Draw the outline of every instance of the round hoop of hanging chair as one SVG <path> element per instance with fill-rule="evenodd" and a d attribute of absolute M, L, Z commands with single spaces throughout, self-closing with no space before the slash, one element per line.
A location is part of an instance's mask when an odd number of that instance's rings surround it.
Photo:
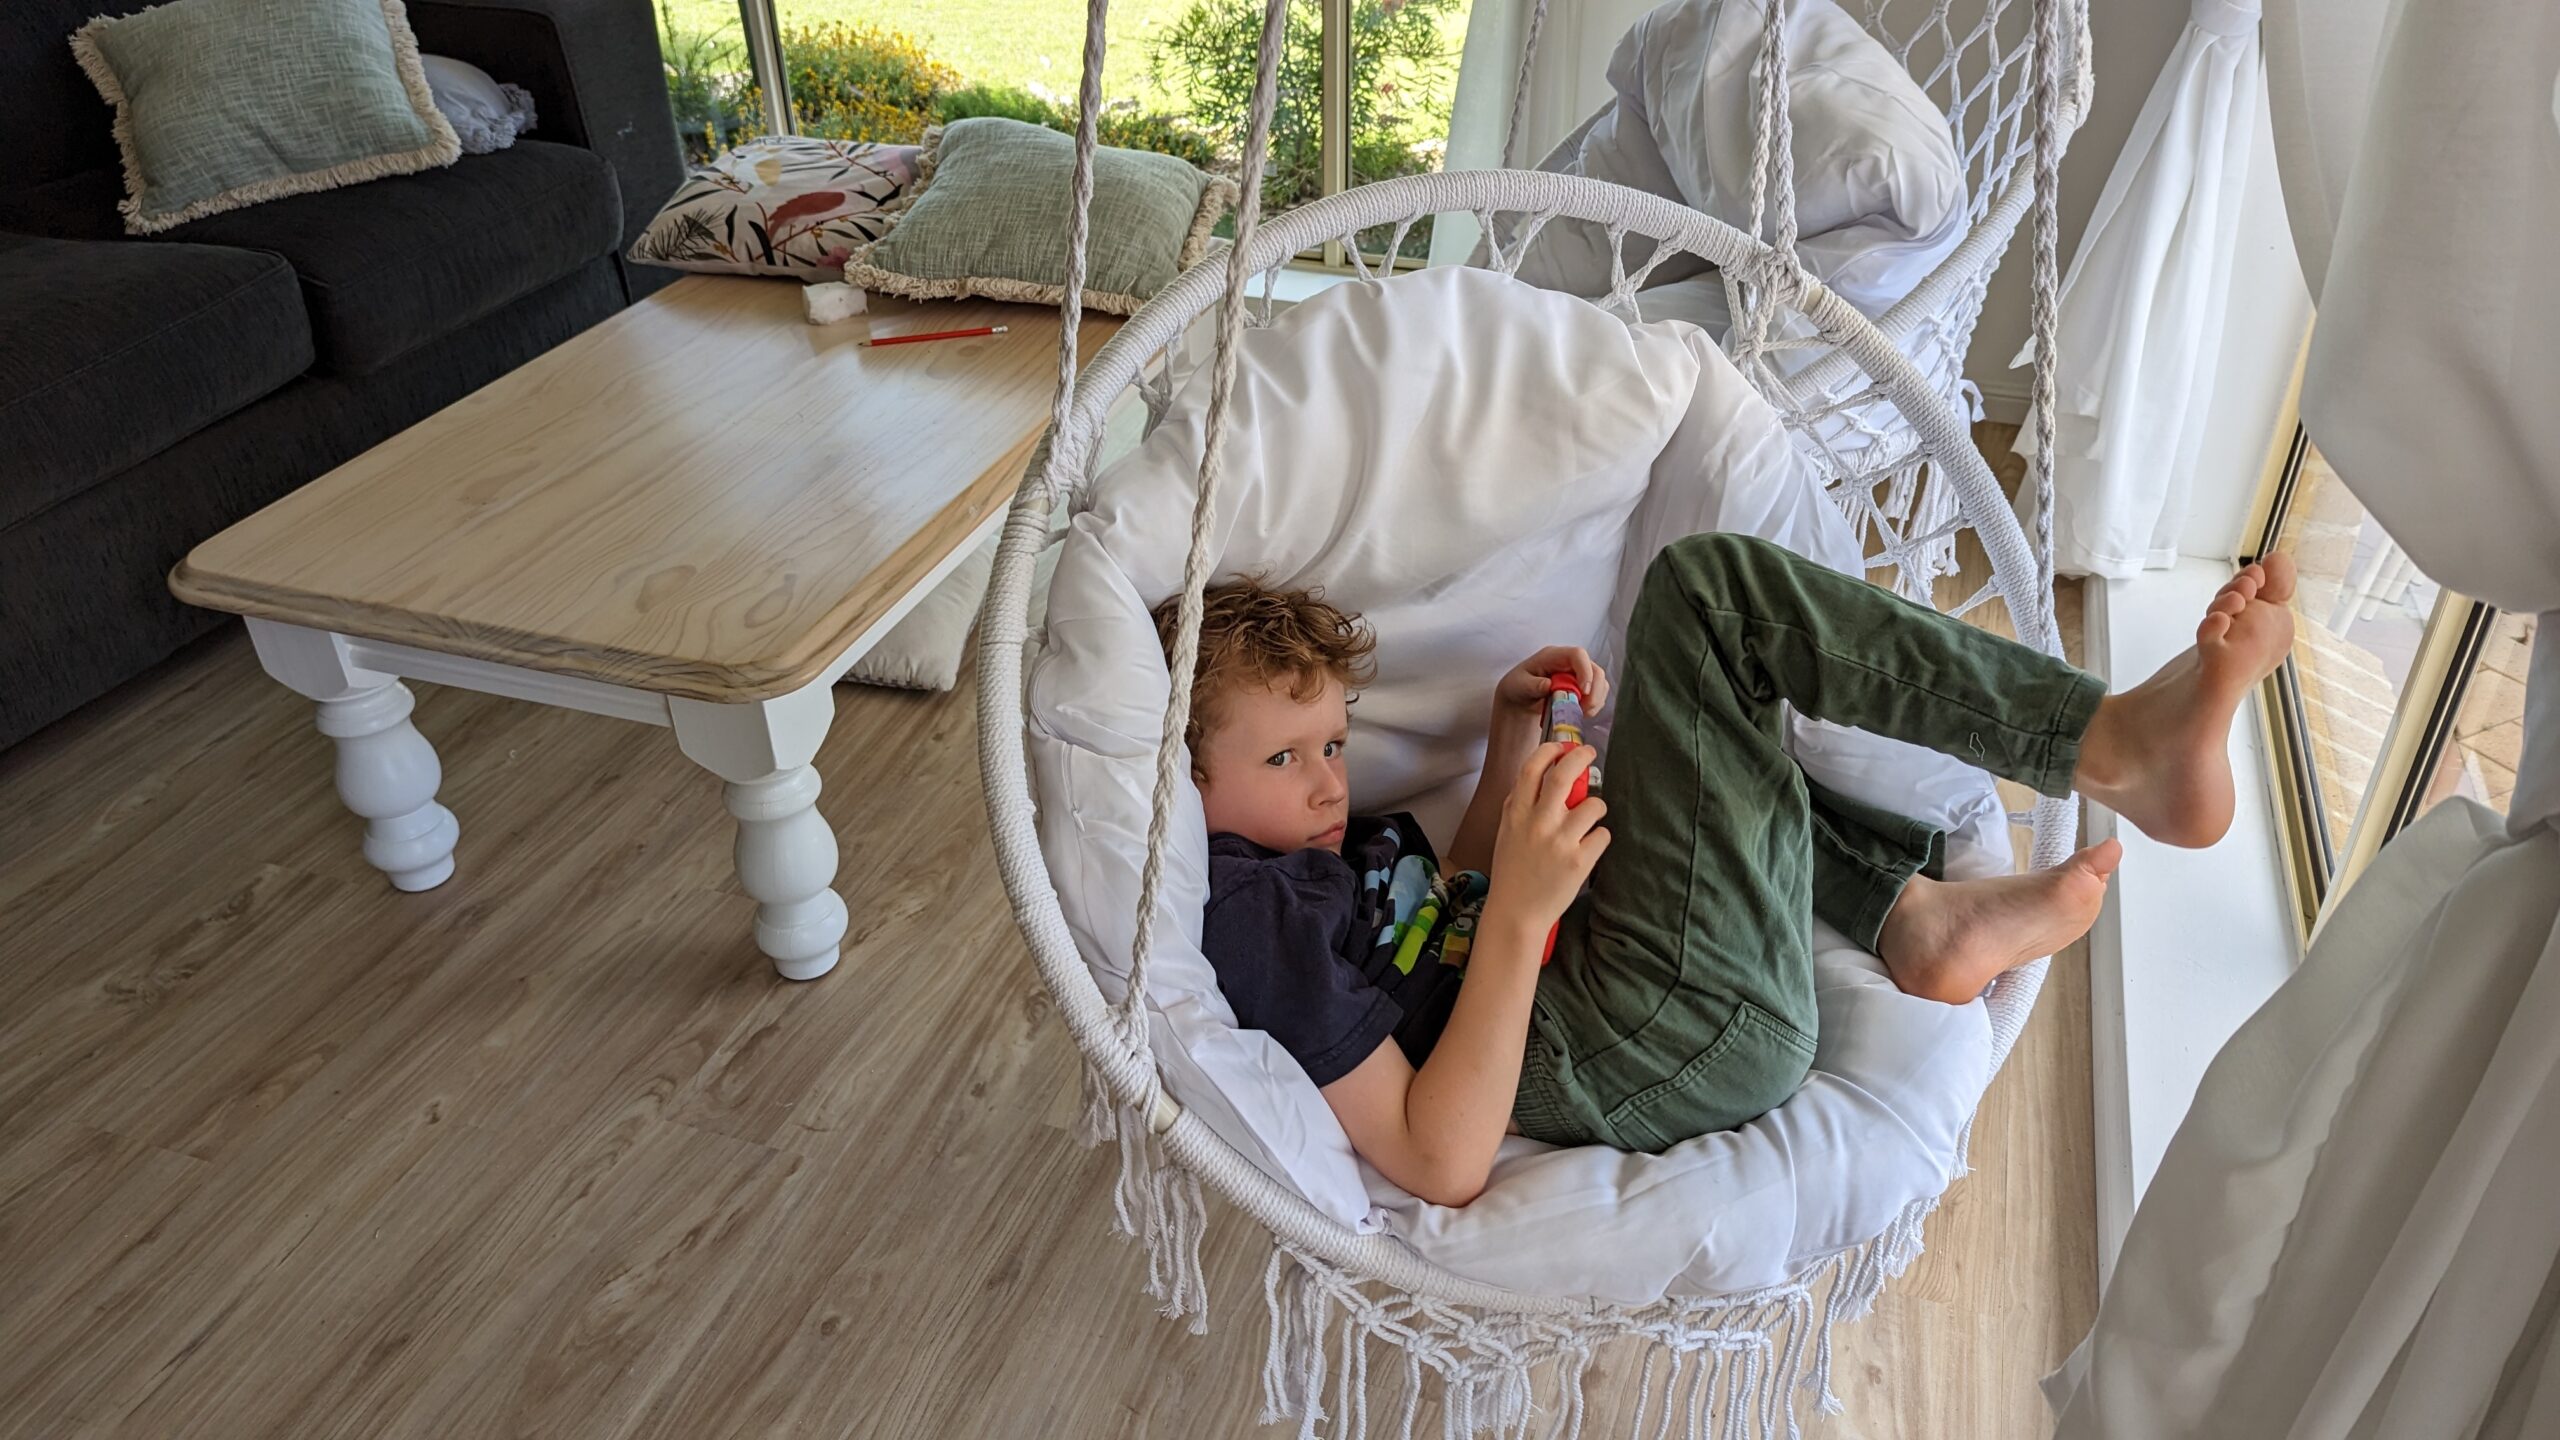
<path fill-rule="evenodd" d="M 1035 452 L 1004 526 L 981 619 L 978 686 L 981 763 L 999 869 L 1041 976 L 1091 1070 L 1118 1107 L 1142 1107 L 1169 1159 L 1209 1184 L 1287 1245 L 1350 1273 L 1448 1303 L 1522 1315 L 1583 1314 L 1612 1307 L 1583 1298 L 1523 1293 L 1477 1281 L 1432 1263 L 1392 1236 L 1356 1234 L 1265 1173 L 1162 1091 L 1152 1054 L 1128 1030 L 1099 988 L 1069 928 L 1037 837 L 1026 747 L 1023 676 L 1034 563 L 1060 499 L 1087 480 L 1111 404 L 1193 321 L 1223 300 L 1230 260 L 1215 254 L 1181 275 L 1133 315 L 1078 374 L 1063 418 Z M 1745 275 L 1769 275 L 1781 262 L 1769 246 L 1682 204 L 1616 184 L 1538 171 L 1465 171 L 1406 176 L 1356 187 L 1266 220 L 1246 240 L 1245 273 L 1265 274 L 1314 244 L 1446 213 L 1551 215 L 1597 222 Z M 2029 643 L 2059 654 L 2033 551 L 1961 416 L 1877 325 L 1817 283 L 1799 278 L 1785 304 L 1803 315 L 1898 410 L 1984 544 L 1999 590 Z M 2042 961 L 2005 975 L 1988 993 L 1995 1061 L 2006 1057 L 2032 1008 L 2045 968 Z M 2046 801 L 2035 812 L 2034 864 L 2052 865 L 2067 855 L 2076 823 L 2068 802 Z"/>

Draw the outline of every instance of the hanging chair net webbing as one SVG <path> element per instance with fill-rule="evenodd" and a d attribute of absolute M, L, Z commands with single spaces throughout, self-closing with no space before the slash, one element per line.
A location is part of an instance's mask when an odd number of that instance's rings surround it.
<path fill-rule="evenodd" d="M 2064 136 L 2085 104 L 2085 84 L 2054 83 L 2085 65 L 2084 0 L 1991 0 L 1975 24 L 1957 25 L 1943 0 L 1897 30 L 1894 0 L 1869 6 L 1868 21 L 1947 107 L 1968 165 L 1978 165 L 1973 230 L 1951 259 L 1879 323 L 1807 277 L 1795 261 L 1784 66 L 1765 66 L 1753 236 L 1673 201 L 1593 179 L 1513 170 L 1431 173 L 1363 185 L 1264 220 L 1257 211 L 1287 0 L 1267 0 L 1233 248 L 1185 272 L 1143 307 L 1085 364 L 1077 348 L 1107 0 L 1091 0 L 1080 103 L 1057 403 L 1004 527 L 979 633 L 981 759 L 999 867 L 1035 962 L 1085 1060 L 1085 1135 L 1120 1147 L 1114 1221 L 1143 1242 L 1147 1288 L 1168 1315 L 1205 1329 L 1204 1184 L 1270 1230 L 1263 1421 L 1297 1418 L 1302 1434 L 1367 1435 L 1411 1434 L 1429 1375 L 1438 1375 L 1445 1434 L 1581 1434 L 1583 1375 L 1603 1342 L 1633 1338 L 1646 1346 L 1634 1434 L 1793 1435 L 1802 1396 L 1829 1410 L 1830 1326 L 1858 1316 L 1915 1255 L 1934 1196 L 1916 1200 L 1882 1233 L 1763 1291 L 1630 1305 L 1509 1291 L 1448 1271 L 1389 1235 L 1354 1233 L 1263 1172 L 1167 1093 L 1150 1048 L 1146 1001 L 1150 940 L 1185 727 L 1240 330 L 1270 318 L 1273 275 L 1301 252 L 1340 240 L 1362 284 L 1379 282 L 1358 240 L 1384 233 L 1393 256 L 1411 227 L 1436 214 L 1474 215 L 1506 272 L 1557 216 L 1605 225 L 1619 256 L 1603 306 L 1633 314 L 1650 267 L 1679 252 L 1717 266 L 1735 303 L 1728 352 L 1769 398 L 1907 590 L 1961 527 L 1976 530 L 2022 639 L 2057 654 L 2045 543 L 2025 536 L 1971 437 L 1950 370 L 1913 359 L 1959 364 L 1988 275 L 2031 201 L 2037 213 L 2037 430 L 2050 435 L 2053 216 L 2049 198 Z M 1070 930 L 1035 827 L 1022 690 L 1035 562 L 1059 509 L 1091 478 L 1113 403 L 1134 387 L 1152 425 L 1169 406 L 1185 340 L 1203 316 L 1215 317 L 1205 444 L 1156 776 L 1153 827 L 1125 993 L 1107 1000 Z M 1987 994 L 1995 1056 L 2006 1056 L 2034 1004 L 2041 962 L 2008 973 Z M 2068 802 L 2043 801 L 2033 815 L 2032 864 L 2050 866 L 2068 855 L 2077 821 Z M 1767 11 L 1768 53 L 1782 53 L 1783 2 Z M 1652 241 L 1648 258 L 1630 268 L 1624 247 Z M 2047 461 L 2033 482 L 2049 495 Z"/>
<path fill-rule="evenodd" d="M 2034 48 L 2047 7 L 2019 0 L 1839 0 L 1907 71 L 1944 121 L 1963 178 L 1967 224 L 1955 249 L 1873 321 L 1949 404 L 1982 419 L 1981 395 L 1962 372 L 1989 283 L 2020 223 L 2039 203 L 2036 176 L 2046 164 L 2058 166 L 2062 142 L 2087 108 L 2089 80 L 2085 3 L 2064 3 L 2057 87 L 2049 91 L 2035 82 Z M 1768 305 L 1727 274 L 1726 313 L 1767 326 L 1734 352 L 1806 443 L 1823 452 L 1836 497 L 1897 589 L 1916 601 L 1933 602 L 1935 581 L 1958 573 L 1954 535 L 1968 525 L 1906 419 L 1817 334 L 1792 333 Z M 1762 74 L 1747 233 L 1794 250 L 1793 170 L 1775 159 L 1790 152 L 1786 73 Z M 1504 152 L 1516 164 L 1547 5 L 1541 0 L 1531 12 Z M 1488 237 L 1498 252 L 1538 218 L 1524 215 Z M 2038 274 L 2035 293 L 2045 306 L 2059 280 Z M 1961 615 L 1990 595 L 1987 589 L 1947 608 Z M 1640 291 L 1633 314 L 1651 319 Z M 1762 10 L 1773 34 L 1781 17 Z M 2049 112 L 2055 123 L 2041 128 L 2034 119 Z M 1784 50 L 1772 38 L 1764 53 Z"/>

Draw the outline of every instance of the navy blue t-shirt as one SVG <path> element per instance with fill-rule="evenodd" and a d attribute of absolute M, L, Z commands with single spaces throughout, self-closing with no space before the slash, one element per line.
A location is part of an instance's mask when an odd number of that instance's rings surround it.
<path fill-rule="evenodd" d="M 1310 849 L 1283 854 L 1232 834 L 1214 834 L 1209 842 L 1209 896 L 1204 916 L 1203 949 L 1240 1024 L 1270 1034 L 1320 1087 L 1346 1075 L 1391 1035 L 1414 1066 L 1421 1065 L 1444 1029 L 1457 992 L 1487 883 L 1474 871 L 1443 878 L 1427 837 L 1409 814 L 1351 818 L 1341 853 Z"/>

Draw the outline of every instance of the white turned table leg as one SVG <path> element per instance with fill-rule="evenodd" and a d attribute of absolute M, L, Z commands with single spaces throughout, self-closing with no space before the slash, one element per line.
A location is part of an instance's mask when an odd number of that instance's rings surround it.
<path fill-rule="evenodd" d="M 318 702 L 317 728 L 337 743 L 336 785 L 344 804 L 366 821 L 363 855 L 401 891 L 415 892 L 434 888 L 452 875 L 459 822 L 450 810 L 434 800 L 441 778 L 440 762 L 432 747 L 409 721 L 415 699 L 406 686 L 395 681 L 352 696 Z"/>
<path fill-rule="evenodd" d="M 779 974 L 790 980 L 815 979 L 835 967 L 848 925 L 847 907 L 832 886 L 839 857 L 833 831 L 815 807 L 822 784 L 811 763 L 834 713 L 831 685 L 823 681 L 788 695 L 756 704 L 727 705 L 670 698 L 669 715 L 684 753 L 725 780 L 724 802 L 738 824 L 735 858 L 742 887 L 759 902 L 754 937 Z"/>
<path fill-rule="evenodd" d="M 415 697 L 392 676 L 352 665 L 343 636 L 254 620 L 247 622 L 263 665 L 275 679 L 317 702 L 316 727 L 336 744 L 336 787 L 347 808 L 366 821 L 363 856 L 402 892 L 426 891 L 442 883 L 453 874 L 459 823 L 451 811 L 434 799 L 441 782 L 441 765 L 431 745 L 410 722 Z"/>
<path fill-rule="evenodd" d="M 838 962 L 841 941 L 848 928 L 847 906 L 832 886 L 839 856 L 832 829 L 814 806 L 822 785 L 814 768 L 804 765 L 759 779 L 724 786 L 725 806 L 740 824 L 734 854 L 743 888 L 760 903 L 754 925 L 757 944 L 786 979 L 811 979 L 826 973 Z"/>

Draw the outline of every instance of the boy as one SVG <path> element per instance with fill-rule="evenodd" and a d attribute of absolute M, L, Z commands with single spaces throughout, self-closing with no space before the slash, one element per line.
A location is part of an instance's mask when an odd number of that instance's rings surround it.
<path fill-rule="evenodd" d="M 2234 812 L 2226 736 L 2238 704 L 2290 647 L 2292 564 L 2281 555 L 2247 568 L 2215 598 L 2191 648 L 2139 687 L 2111 696 L 2094 676 L 1752 538 L 1714 533 L 1675 541 L 1649 567 L 1627 633 L 1626 693 L 1613 734 L 1607 793 L 1567 807 L 1570 782 L 1597 758 L 1591 747 L 1539 743 L 1538 712 L 1555 672 L 1574 672 L 1595 709 L 1609 702 L 1609 680 L 1581 649 L 1542 649 L 1496 682 L 1483 774 L 1443 859 L 1408 816 L 1351 816 L 1345 766 L 1349 692 L 1368 679 L 1373 642 L 1358 621 L 1313 595 L 1240 582 L 1209 593 L 1188 739 L 1212 841 L 1203 947 L 1241 1024 L 1269 1032 L 1317 1082 L 1358 1152 L 1394 1183 L 1431 1202 L 1464 1206 L 1484 1188 L 1502 1134 L 1647 1152 L 1751 1120 L 1791 1096 L 1811 1066 L 1816 1025 L 1809 920 L 1817 915 L 1881 958 L 1901 990 L 1948 1004 L 1968 1003 L 2003 971 L 2066 946 L 2092 924 L 2122 849 L 2112 839 L 2037 873 L 1955 883 L 1935 877 L 1942 837 L 1925 825 L 1823 792 L 1784 753 L 1782 707 L 1931 747 L 2056 797 L 2078 789 L 2163 842 L 2198 847 L 2220 839 Z M 1155 617 L 1170 644 L 1173 603 Z"/>

